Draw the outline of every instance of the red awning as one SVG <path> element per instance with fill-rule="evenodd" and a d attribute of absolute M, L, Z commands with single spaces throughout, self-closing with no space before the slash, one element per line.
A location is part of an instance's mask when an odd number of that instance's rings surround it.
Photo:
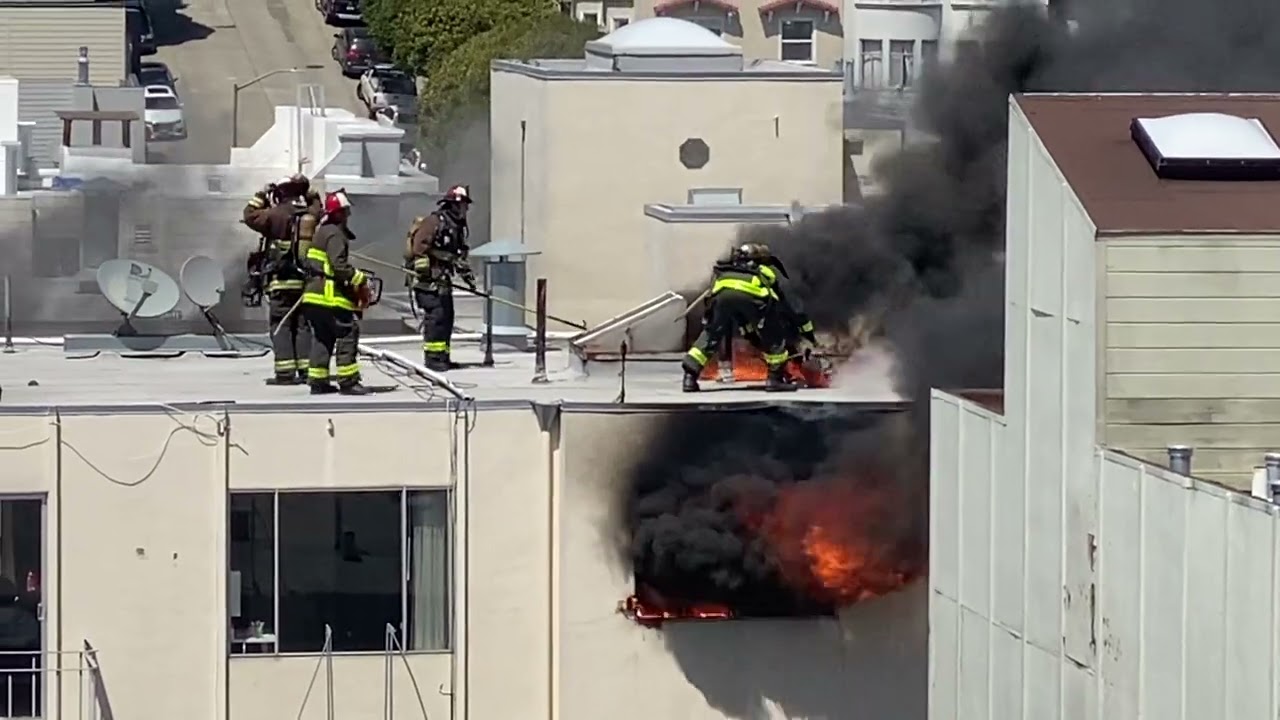
<path fill-rule="evenodd" d="M 659 15 L 678 7 L 688 5 L 697 7 L 701 5 L 710 6 L 724 12 L 737 11 L 737 6 L 734 0 L 665 0 L 654 5 L 654 13 Z"/>
<path fill-rule="evenodd" d="M 840 10 L 839 5 L 828 0 L 774 0 L 762 4 L 759 8 L 760 13 L 773 13 L 793 6 L 798 11 L 803 8 L 807 8 L 830 14 L 839 14 Z"/>

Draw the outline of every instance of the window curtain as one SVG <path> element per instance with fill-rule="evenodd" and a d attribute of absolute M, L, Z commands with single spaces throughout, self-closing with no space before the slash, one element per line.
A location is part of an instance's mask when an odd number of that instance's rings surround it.
<path fill-rule="evenodd" d="M 449 648 L 449 627 L 450 617 L 448 575 L 449 563 L 448 540 L 448 496 L 444 491 L 410 493 L 409 502 L 409 528 L 411 547 L 410 588 L 411 592 L 409 650 L 444 650 Z"/>

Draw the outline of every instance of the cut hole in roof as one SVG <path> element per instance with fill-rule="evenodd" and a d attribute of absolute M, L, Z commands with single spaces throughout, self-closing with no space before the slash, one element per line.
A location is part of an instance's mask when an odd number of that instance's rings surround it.
<path fill-rule="evenodd" d="M 1280 180 L 1280 146 L 1260 120 L 1217 113 L 1189 113 L 1158 118 L 1135 118 L 1131 124 L 1131 134 L 1159 177 L 1165 179 L 1204 180 Z"/>

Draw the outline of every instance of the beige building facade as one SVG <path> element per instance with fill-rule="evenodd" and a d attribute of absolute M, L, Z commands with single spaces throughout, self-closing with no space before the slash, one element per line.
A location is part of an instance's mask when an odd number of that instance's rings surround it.
<path fill-rule="evenodd" d="M 126 29 L 126 13 L 123 0 L 0 0 L 0 70 L 0 76 L 10 76 L 25 81 L 47 81 L 74 82 L 77 77 L 77 64 L 80 47 L 88 47 L 90 62 L 90 84 L 111 87 L 119 85 L 127 76 Z"/>
<path fill-rule="evenodd" d="M 875 718 L 923 692 L 924 596 L 920 586 L 851 609 L 842 618 L 697 622 L 650 630 L 619 614 L 618 603 L 633 592 L 631 576 L 618 562 L 610 529 L 622 468 L 664 410 L 586 403 L 484 402 L 466 405 L 414 401 L 371 408 L 320 406 L 193 407 L 117 406 L 10 407 L 0 422 L 6 468 L 0 499 L 0 550 L 8 548 L 10 505 L 26 501 L 40 528 L 42 551 L 16 572 L 36 581 L 47 670 L 38 693 L 45 718 L 127 717 L 139 720 L 274 720 L 282 717 L 325 718 L 331 704 L 337 716 L 489 720 L 566 720 L 761 717 Z M 98 669 L 89 682 L 74 670 L 88 646 Z M 339 618 L 328 641 L 315 612 Z"/>
<path fill-rule="evenodd" d="M 843 184 L 841 82 L 839 73 L 775 61 L 748 62 L 740 49 L 695 24 L 671 18 L 652 18 L 629 25 L 587 46 L 584 60 L 497 61 L 493 66 L 491 112 L 492 239 L 518 239 L 540 253 L 528 263 L 529 278 L 546 277 L 555 310 L 595 324 L 652 298 L 646 205 L 828 205 L 841 201 Z M 722 241 L 726 248 L 733 234 L 727 230 Z"/>

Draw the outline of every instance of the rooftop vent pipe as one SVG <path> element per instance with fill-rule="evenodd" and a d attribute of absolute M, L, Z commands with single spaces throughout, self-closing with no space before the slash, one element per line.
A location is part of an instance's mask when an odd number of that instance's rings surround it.
<path fill-rule="evenodd" d="M 1171 445 L 1167 448 L 1169 463 L 1169 468 L 1174 472 L 1186 476 L 1191 476 L 1191 465 L 1193 450 L 1191 447 L 1183 445 Z M 1280 464 L 1276 467 L 1280 471 Z"/>
<path fill-rule="evenodd" d="M 1280 453 L 1272 452 L 1265 455 L 1265 464 L 1267 487 L 1268 499 L 1276 503 L 1280 498 Z"/>
<path fill-rule="evenodd" d="M 89 50 L 87 46 L 79 46 L 77 65 L 77 85 L 86 86 L 90 84 L 89 77 L 89 60 L 88 56 Z"/>

